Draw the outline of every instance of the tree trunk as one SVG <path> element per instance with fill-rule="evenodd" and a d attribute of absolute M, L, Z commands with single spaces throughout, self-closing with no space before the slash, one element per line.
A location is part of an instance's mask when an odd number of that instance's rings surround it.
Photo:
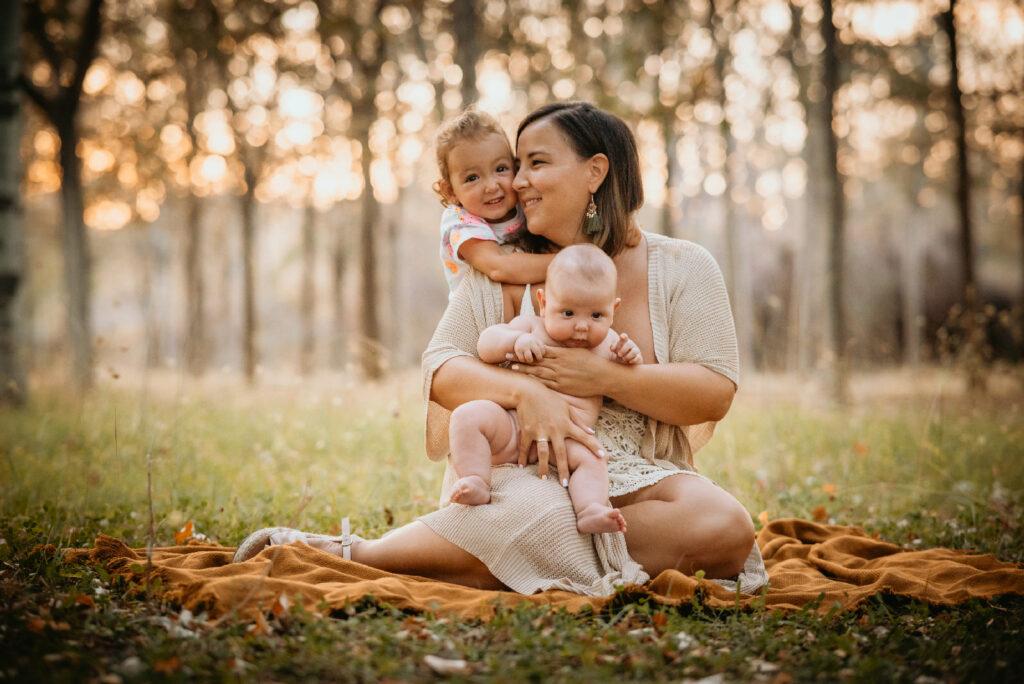
<path fill-rule="evenodd" d="M 21 169 L 19 150 L 21 134 L 21 114 L 20 91 L 18 86 L 19 64 L 20 2 L 7 2 L 0 10 L 0 406 L 23 404 L 27 396 L 27 386 L 23 366 L 17 353 L 18 321 L 15 314 L 15 301 L 23 282 L 24 261 L 20 191 Z"/>
<path fill-rule="evenodd" d="M 677 140 L 674 129 L 675 114 L 674 110 L 666 108 L 662 113 L 661 126 L 666 155 L 666 176 L 665 199 L 663 203 L 661 217 L 661 234 L 675 238 L 679 213 L 676 201 L 676 190 L 678 163 L 676 148 Z"/>
<path fill-rule="evenodd" d="M 845 222 L 845 202 L 842 179 L 838 165 L 838 140 L 833 126 L 835 98 L 839 85 L 839 63 L 837 38 L 833 17 L 832 0 L 824 0 L 821 27 L 825 44 L 824 65 L 825 117 L 823 123 L 827 132 L 827 155 L 829 171 L 829 246 L 828 255 L 829 277 L 829 299 L 831 311 L 831 340 L 833 356 L 832 397 L 840 406 L 849 402 L 848 376 L 847 321 L 845 302 L 844 244 Z"/>
<path fill-rule="evenodd" d="M 243 317 L 242 344 L 243 370 L 247 383 L 254 384 L 256 377 L 257 356 L 256 339 L 258 322 L 255 301 L 255 212 L 256 208 L 255 195 L 255 187 L 256 177 L 250 165 L 246 162 L 244 171 L 246 187 L 241 199 L 242 227 L 242 257 L 243 281 L 242 285 Z"/>
<path fill-rule="evenodd" d="M 60 142 L 60 158 L 62 174 L 61 191 L 63 216 L 62 239 L 65 279 L 68 301 L 68 338 L 71 349 L 72 363 L 71 374 L 74 387 L 80 392 L 90 389 L 93 383 L 93 356 L 90 302 L 91 298 L 91 261 L 84 217 L 84 203 L 80 161 L 76 153 L 78 138 L 73 112 L 62 112 L 55 122 Z"/>
<path fill-rule="evenodd" d="M 331 278 L 332 338 L 330 361 L 333 368 L 337 370 L 343 369 L 347 360 L 346 346 L 347 338 L 346 334 L 344 298 L 344 283 L 346 272 L 348 244 L 347 233 L 350 225 L 347 208 L 354 212 L 354 205 L 346 201 L 342 206 L 341 217 L 338 221 L 336 230 L 331 258 Z"/>
<path fill-rule="evenodd" d="M 962 322 L 964 347 L 960 355 L 966 365 L 969 391 L 977 393 L 983 389 L 984 381 L 982 373 L 982 350 L 984 343 L 984 330 L 979 321 L 979 305 L 974 260 L 973 226 L 971 212 L 971 181 L 969 173 L 966 120 L 959 78 L 959 64 L 955 16 L 956 0 L 950 0 L 949 8 L 941 14 L 941 24 L 949 44 L 950 74 L 950 86 L 949 95 L 955 129 L 956 161 L 956 199 L 959 228 L 960 254 L 964 296 L 964 308 Z"/>
<path fill-rule="evenodd" d="M 185 227 L 185 254 L 186 314 L 186 334 L 184 348 L 184 360 L 186 369 L 192 376 L 201 376 L 205 370 L 207 361 L 207 350 L 205 308 L 205 292 L 202 263 L 203 259 L 201 222 L 202 220 L 201 199 L 190 192 L 187 198 L 187 213 Z"/>
<path fill-rule="evenodd" d="M 736 322 L 741 367 L 752 368 L 754 339 L 755 334 L 749 290 L 746 286 L 746 261 L 743 257 L 743 247 L 736 216 L 735 205 L 731 196 L 734 184 L 733 165 L 735 161 L 735 140 L 731 133 L 731 125 L 726 114 L 728 102 L 725 86 L 725 79 L 731 58 L 729 35 L 725 22 L 725 11 L 722 1 L 709 3 L 709 23 L 716 43 L 716 53 L 714 64 L 718 103 L 722 111 L 722 119 L 718 129 L 725 149 L 725 156 L 722 172 L 725 182 L 725 188 L 722 195 L 723 225 L 727 255 L 727 286 Z"/>
<path fill-rule="evenodd" d="M 305 376 L 311 374 L 314 365 L 315 347 L 315 283 L 316 261 L 316 238 L 315 234 L 316 210 L 310 203 L 305 209 L 302 230 L 302 282 L 300 307 L 302 322 L 302 335 L 299 363 L 300 373 Z"/>
<path fill-rule="evenodd" d="M 138 256 L 142 263 L 142 280 L 140 290 L 140 304 L 144 319 L 146 347 L 145 363 L 147 368 L 154 368 L 160 365 L 161 359 L 160 316 L 156 313 L 155 275 L 160 269 L 161 261 L 158 249 L 154 243 L 154 226 L 151 224 L 143 229 L 144 235 L 141 241 Z"/>
<path fill-rule="evenodd" d="M 361 291 L 362 295 L 360 357 L 362 367 L 365 377 L 372 379 L 380 378 L 383 374 L 381 335 L 380 331 L 379 290 L 377 280 L 376 232 L 378 228 L 380 208 L 377 200 L 374 196 L 371 178 L 372 155 L 368 143 L 368 124 L 365 128 L 365 134 L 360 137 L 362 144 L 362 168 L 364 184 L 362 200 L 360 239 L 361 257 Z"/>
<path fill-rule="evenodd" d="M 476 39 L 481 30 L 480 23 L 477 13 L 479 4 L 473 0 L 454 0 L 452 7 L 452 26 L 455 37 L 455 44 L 456 50 L 455 59 L 462 72 L 461 92 L 463 108 L 477 101 L 478 95 L 476 80 L 476 66 L 479 55 L 479 47 Z"/>

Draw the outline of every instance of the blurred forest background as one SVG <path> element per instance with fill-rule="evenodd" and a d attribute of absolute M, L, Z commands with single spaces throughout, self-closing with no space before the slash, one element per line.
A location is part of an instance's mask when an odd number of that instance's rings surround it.
<path fill-rule="evenodd" d="M 645 229 L 696 241 L 710 249 L 724 269 L 735 312 L 745 371 L 786 372 L 819 379 L 841 400 L 853 370 L 954 363 L 977 389 L 994 371 L 1021 374 L 1024 308 L 1024 11 L 1017 0 L 608 0 L 40 0 L 3 3 L 0 113 L 0 371 L 7 400 L 24 399 L 27 377 L 67 377 L 79 391 L 135 368 L 169 368 L 196 376 L 225 374 L 255 382 L 272 373 L 316 374 L 336 369 L 375 378 L 416 363 L 448 298 L 436 251 L 441 207 L 429 188 L 437 173 L 431 139 L 437 124 L 472 102 L 497 115 L 510 133 L 529 110 L 555 99 L 587 99 L 627 119 L 640 142 L 647 203 L 639 217 Z"/>

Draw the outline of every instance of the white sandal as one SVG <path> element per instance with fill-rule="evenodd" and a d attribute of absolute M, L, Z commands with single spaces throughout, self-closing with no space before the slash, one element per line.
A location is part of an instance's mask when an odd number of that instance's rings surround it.
<path fill-rule="evenodd" d="M 351 560 L 351 547 L 353 543 L 364 539 L 351 533 L 350 519 L 346 516 L 342 520 L 342 532 L 341 536 L 328 535 L 304 532 L 293 528 L 285 527 L 270 527 L 260 529 L 250 534 L 240 543 L 232 559 L 233 563 L 245 562 L 257 555 L 268 546 L 272 545 L 271 540 L 273 535 L 284 533 L 293 533 L 294 537 L 287 543 L 295 541 L 306 541 L 312 539 L 341 543 L 343 559 Z"/>

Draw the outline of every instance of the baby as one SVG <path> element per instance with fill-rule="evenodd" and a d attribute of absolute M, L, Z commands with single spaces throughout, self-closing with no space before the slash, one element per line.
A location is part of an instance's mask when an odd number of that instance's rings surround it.
<path fill-rule="evenodd" d="M 587 244 L 566 247 L 556 254 L 547 271 L 545 288 L 536 290 L 542 315 L 520 315 L 507 324 L 492 325 L 483 331 L 478 341 L 478 352 L 482 361 L 499 364 L 511 359 L 530 364 L 543 357 L 545 346 L 586 348 L 599 355 L 626 364 L 641 364 L 640 348 L 626 335 L 617 333 L 609 328 L 620 300 L 616 296 L 617 273 L 612 260 L 596 246 Z M 518 460 L 519 426 L 516 413 L 488 400 L 476 400 L 460 405 L 453 413 L 450 425 L 450 462 L 459 478 L 452 487 L 451 502 L 471 505 L 487 504 L 490 500 L 490 473 L 492 465 L 513 463 Z M 566 440 L 566 448 L 571 477 L 563 485 L 568 487 L 581 533 L 625 532 L 626 522 L 620 511 L 610 506 L 608 496 L 608 478 L 605 462 L 577 441 Z M 601 396 L 585 398 L 563 395 L 571 404 L 584 412 L 589 427 L 595 426 L 602 402 Z"/>
<path fill-rule="evenodd" d="M 440 179 L 433 186 L 445 207 L 440 224 L 441 241 L 440 254 L 451 295 L 471 267 L 497 282 L 520 284 L 542 282 L 553 255 L 503 251 L 500 247 L 524 228 L 525 221 L 512 185 L 515 174 L 512 150 L 500 124 L 490 115 L 470 108 L 442 125 L 436 136 L 436 150 Z"/>

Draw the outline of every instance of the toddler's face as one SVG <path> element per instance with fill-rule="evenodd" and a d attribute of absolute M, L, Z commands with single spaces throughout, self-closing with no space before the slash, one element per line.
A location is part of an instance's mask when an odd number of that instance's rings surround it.
<path fill-rule="evenodd" d="M 611 326 L 617 302 L 612 284 L 585 285 L 560 279 L 557 288 L 543 290 L 542 315 L 546 332 L 552 339 L 566 347 L 594 348 L 605 339 Z"/>
<path fill-rule="evenodd" d="M 518 197 L 512 186 L 514 171 L 511 149 L 504 137 L 496 134 L 490 134 L 479 140 L 466 141 L 456 144 L 449 153 L 448 158 L 451 185 L 455 200 L 469 212 L 492 223 L 513 217 Z"/>

